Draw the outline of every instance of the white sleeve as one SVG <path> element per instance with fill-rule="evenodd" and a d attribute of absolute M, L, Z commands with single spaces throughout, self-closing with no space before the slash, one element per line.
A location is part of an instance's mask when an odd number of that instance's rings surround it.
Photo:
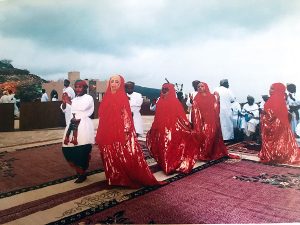
<path fill-rule="evenodd" d="M 257 104 L 255 103 L 256 108 L 255 109 L 253 112 L 254 117 L 259 117 L 259 108 Z"/>
<path fill-rule="evenodd" d="M 70 112 L 71 108 L 71 105 L 67 103 L 66 106 L 65 110 L 64 108 L 63 110 L 62 105 L 61 103 L 60 107 L 63 113 L 67 113 L 65 112 L 69 110 Z"/>

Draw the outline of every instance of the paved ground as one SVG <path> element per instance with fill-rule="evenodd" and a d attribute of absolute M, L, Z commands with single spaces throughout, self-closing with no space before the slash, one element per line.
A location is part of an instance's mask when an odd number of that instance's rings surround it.
<path fill-rule="evenodd" d="M 61 142 L 64 130 L 64 128 L 59 128 L 53 129 L 47 129 L 28 131 L 1 132 L 0 133 L 0 153 L 5 151 L 9 152 L 18 150 L 26 148 L 44 145 L 50 144 L 57 143 Z M 145 132 L 149 130 L 151 126 L 154 116 L 143 116 L 144 128 Z M 98 119 L 94 119 L 93 122 L 94 122 L 95 132 L 96 132 L 98 125 Z"/>

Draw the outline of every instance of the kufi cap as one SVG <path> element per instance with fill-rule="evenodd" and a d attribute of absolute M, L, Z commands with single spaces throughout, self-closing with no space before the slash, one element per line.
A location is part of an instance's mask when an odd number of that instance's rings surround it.
<path fill-rule="evenodd" d="M 226 83 L 228 83 L 228 79 L 223 79 L 220 81 L 220 85 L 222 85 Z"/>

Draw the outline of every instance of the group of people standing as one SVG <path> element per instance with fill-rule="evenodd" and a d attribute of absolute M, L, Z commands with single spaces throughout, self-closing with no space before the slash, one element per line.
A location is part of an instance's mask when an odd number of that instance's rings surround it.
<path fill-rule="evenodd" d="M 63 139 L 63 152 L 66 159 L 78 174 L 78 179 L 74 182 L 81 183 L 86 179 L 86 171 L 88 167 L 92 145 L 97 144 L 101 155 L 108 184 L 136 188 L 144 186 L 160 185 L 164 182 L 157 181 L 147 164 L 141 147 L 137 138 L 143 131 L 137 124 L 142 124 L 139 111 L 142 100 L 140 94 L 133 92 L 134 82 L 125 83 L 124 78 L 118 74 L 110 77 L 106 91 L 99 108 L 99 123 L 95 139 L 93 124 L 90 118 L 94 110 L 93 98 L 87 94 L 87 84 L 83 81 L 79 80 L 75 82 L 75 98 L 71 99 L 67 94 L 63 95 L 62 111 L 69 107 L 71 117 L 66 127 Z M 220 87 L 212 94 L 205 82 L 195 81 L 195 94 L 190 96 L 191 112 L 188 120 L 182 105 L 176 97 L 176 92 L 173 84 L 169 83 L 163 84 L 160 96 L 155 106 L 156 110 L 153 123 L 146 136 L 146 143 L 153 157 L 161 168 L 167 175 L 176 172 L 187 173 L 191 172 L 196 160 L 207 161 L 219 159 L 223 157 L 240 158 L 228 153 L 224 140 L 232 138 L 233 132 L 226 121 L 222 125 L 222 117 L 226 116 L 228 105 L 222 103 L 226 95 L 230 103 L 234 98 L 228 88 L 228 80 L 223 80 Z M 263 144 L 259 155 L 261 162 L 288 163 L 299 163 L 300 154 L 294 137 L 289 127 L 287 107 L 284 103 L 284 97 L 285 86 L 281 84 L 272 84 L 270 91 L 270 98 L 266 103 L 261 117 Z"/>
<path fill-rule="evenodd" d="M 3 94 L 0 99 L 0 103 L 13 103 L 14 105 L 14 115 L 15 117 L 19 117 L 20 114 L 19 109 L 17 105 L 17 99 L 15 98 L 15 94 L 12 90 L 8 89 L 9 90 L 5 90 L 4 89 Z"/>

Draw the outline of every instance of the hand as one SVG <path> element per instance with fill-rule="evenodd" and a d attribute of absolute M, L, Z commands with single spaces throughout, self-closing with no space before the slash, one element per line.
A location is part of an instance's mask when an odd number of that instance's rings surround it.
<path fill-rule="evenodd" d="M 67 103 L 71 105 L 71 100 L 67 93 L 63 93 L 62 98 L 63 103 L 66 104 Z"/>

